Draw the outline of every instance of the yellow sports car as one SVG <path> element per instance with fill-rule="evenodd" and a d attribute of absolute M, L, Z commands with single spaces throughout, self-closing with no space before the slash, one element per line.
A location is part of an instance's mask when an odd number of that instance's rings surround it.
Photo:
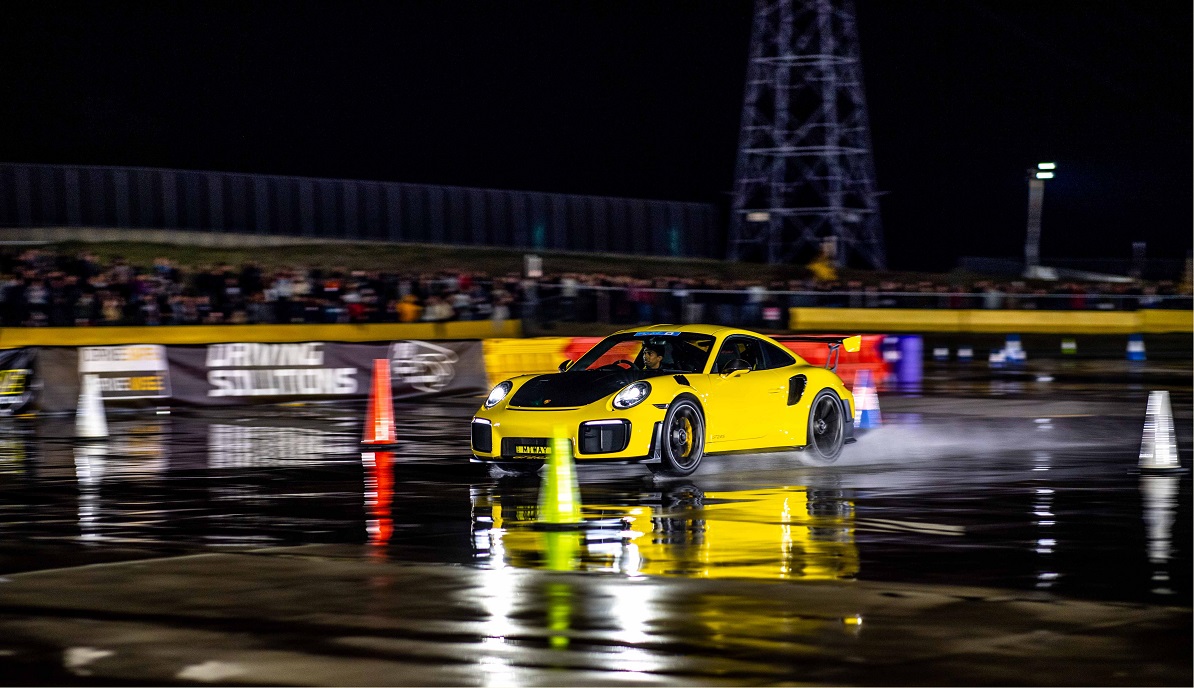
<path fill-rule="evenodd" d="M 598 462 L 641 463 L 654 473 L 680 477 L 694 472 L 706 454 L 803 449 L 814 463 L 828 463 L 837 459 L 845 443 L 853 442 L 854 397 L 835 373 L 838 348 L 856 352 L 861 338 L 785 336 L 780 340 L 824 342 L 832 350 L 824 368 L 810 365 L 773 338 L 740 329 L 703 325 L 658 325 L 620 331 L 602 340 L 576 362 L 564 361 L 558 373 L 514 377 L 495 386 L 471 421 L 471 446 L 475 461 L 496 464 L 511 472 L 537 471 L 552 450 L 552 437 L 569 438 L 577 464 Z"/>

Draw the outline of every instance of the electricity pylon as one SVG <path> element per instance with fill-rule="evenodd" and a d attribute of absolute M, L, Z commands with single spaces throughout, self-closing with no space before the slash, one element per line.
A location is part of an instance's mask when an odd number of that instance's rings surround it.
<path fill-rule="evenodd" d="M 731 260 L 764 260 L 772 264 L 806 260 L 830 245 L 837 266 L 849 261 L 880 269 L 886 264 L 853 2 L 849 0 L 756 0 L 751 47 L 744 100 L 728 254 Z"/>

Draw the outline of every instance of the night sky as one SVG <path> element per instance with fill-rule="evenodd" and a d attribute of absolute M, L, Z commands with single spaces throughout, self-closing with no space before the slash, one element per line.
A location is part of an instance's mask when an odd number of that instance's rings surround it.
<path fill-rule="evenodd" d="M 485 2 L 403 0 L 387 2 L 5 2 L 0 10 L 0 161 L 146 166 L 350 178 L 684 200 L 728 205 L 733 179 L 752 7 L 744 0 Z M 1132 241 L 1147 241 L 1150 257 L 1184 258 L 1194 226 L 1192 107 L 1194 13 L 1190 1 L 1010 0 L 857 0 L 858 20 L 889 263 L 893 268 L 949 270 L 960 255 L 1022 257 L 1027 193 L 1025 170 L 1039 161 L 1056 161 L 1059 176 L 1045 188 L 1043 259 L 1079 257 L 1129 258 Z"/>

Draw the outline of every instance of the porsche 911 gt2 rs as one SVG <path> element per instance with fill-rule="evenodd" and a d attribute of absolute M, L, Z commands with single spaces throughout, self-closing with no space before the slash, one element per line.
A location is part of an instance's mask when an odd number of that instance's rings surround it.
<path fill-rule="evenodd" d="M 620 331 L 605 338 L 575 362 L 565 361 L 556 373 L 513 377 L 495 386 L 471 421 L 471 445 L 474 461 L 497 464 L 507 471 L 527 472 L 539 469 L 552 450 L 554 436 L 569 439 L 577 465 L 598 462 L 642 463 L 654 473 L 679 477 L 693 473 L 706 455 L 801 449 L 814 464 L 836 461 L 844 445 L 853 441 L 854 397 L 834 371 L 839 347 L 856 352 L 860 337 L 783 337 L 779 339 L 822 342 L 832 350 L 825 367 L 813 366 L 771 337 L 740 329 L 705 325 L 657 325 Z"/>

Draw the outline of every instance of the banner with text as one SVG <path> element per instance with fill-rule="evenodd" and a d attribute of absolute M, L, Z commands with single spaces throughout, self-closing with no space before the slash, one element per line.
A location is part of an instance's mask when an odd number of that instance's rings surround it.
<path fill-rule="evenodd" d="M 389 358 L 394 398 L 399 399 L 434 394 L 481 393 L 487 389 L 480 343 L 473 341 L 431 342 L 407 340 L 392 343 L 368 344 L 325 342 L 282 343 L 226 343 L 195 347 L 167 346 L 171 396 L 177 402 L 196 405 L 232 405 L 307 400 L 361 398 L 368 394 L 373 359 Z"/>
<path fill-rule="evenodd" d="M 104 401 L 142 399 L 168 399 L 171 395 L 168 360 L 165 347 L 160 345 L 144 344 L 140 345 L 79 347 L 79 376 L 93 374 L 98 377 Z"/>
<path fill-rule="evenodd" d="M 28 409 L 35 396 L 34 373 L 34 365 L 35 349 L 23 349 L 0 350 L 0 416 L 7 416 L 22 413 Z"/>

